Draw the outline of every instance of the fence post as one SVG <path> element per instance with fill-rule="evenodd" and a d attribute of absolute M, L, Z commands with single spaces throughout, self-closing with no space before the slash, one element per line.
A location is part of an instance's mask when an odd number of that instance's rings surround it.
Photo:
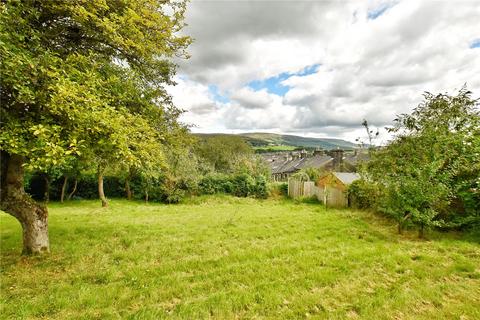
<path fill-rule="evenodd" d="M 324 190 L 324 204 L 326 209 L 327 207 L 327 203 L 328 199 L 327 194 L 327 187 L 325 183 Z"/>

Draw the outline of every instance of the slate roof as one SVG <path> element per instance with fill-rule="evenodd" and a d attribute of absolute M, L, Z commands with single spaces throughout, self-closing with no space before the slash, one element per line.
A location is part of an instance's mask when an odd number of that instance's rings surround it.
<path fill-rule="evenodd" d="M 322 155 L 316 155 L 312 157 L 299 158 L 287 161 L 285 160 L 277 160 L 270 163 L 272 171 L 272 174 L 281 173 L 290 173 L 305 168 L 320 168 L 324 166 L 329 162 L 333 161 L 333 157 Z"/>
<path fill-rule="evenodd" d="M 356 155 L 348 155 L 344 157 L 344 161 L 349 163 L 355 166 L 361 162 L 365 162 L 371 159 L 368 153 L 364 153 L 360 152 Z"/>
<path fill-rule="evenodd" d="M 344 185 L 348 185 L 355 181 L 356 180 L 360 179 L 360 177 L 357 173 L 343 172 L 332 172 L 333 175 L 341 181 Z"/>
<path fill-rule="evenodd" d="M 333 158 L 329 156 L 325 155 L 316 155 L 312 157 L 308 157 L 301 160 L 306 160 L 304 161 L 303 161 L 300 168 L 320 168 L 324 166 L 328 163 L 334 160 L 333 159 Z"/>

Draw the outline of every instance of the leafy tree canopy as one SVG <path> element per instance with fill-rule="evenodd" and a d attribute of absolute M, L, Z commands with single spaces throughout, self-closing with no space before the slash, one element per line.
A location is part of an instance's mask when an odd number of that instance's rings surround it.
<path fill-rule="evenodd" d="M 479 208 L 468 204 L 472 198 L 480 199 L 479 193 L 480 161 L 480 115 L 478 107 L 478 100 L 473 99 L 470 92 L 463 88 L 455 95 L 425 93 L 425 100 L 410 114 L 400 115 L 395 121 L 395 126 L 389 130 L 395 134 L 395 139 L 388 145 L 375 153 L 367 168 L 367 176 L 378 183 L 383 191 L 380 207 L 400 221 L 408 220 L 421 227 L 438 226 L 456 222 L 461 223 L 473 217 L 480 217 Z"/>
<path fill-rule="evenodd" d="M 0 147 L 10 153 L 26 156 L 29 166 L 36 169 L 60 165 L 72 155 L 79 155 L 94 145 L 110 156 L 115 149 L 114 157 L 133 163 L 141 161 L 141 149 L 150 154 L 154 149 L 147 150 L 148 142 L 159 138 L 160 126 L 148 120 L 169 118 L 168 109 L 158 107 L 169 104 L 169 100 L 161 85 L 170 82 L 175 69 L 169 58 L 176 56 L 186 56 L 184 50 L 191 39 L 176 35 L 183 25 L 182 20 L 185 7 L 184 2 L 147 0 L 137 1 L 11 1 L 2 2 L 0 31 L 1 73 L 1 122 Z"/>
<path fill-rule="evenodd" d="M 241 167 L 245 160 L 253 158 L 254 151 L 245 141 L 243 138 L 234 136 L 220 135 L 206 138 L 198 144 L 196 150 L 200 157 L 201 157 L 209 164 L 210 164 L 215 171 L 226 173 L 231 173 L 237 171 Z"/>

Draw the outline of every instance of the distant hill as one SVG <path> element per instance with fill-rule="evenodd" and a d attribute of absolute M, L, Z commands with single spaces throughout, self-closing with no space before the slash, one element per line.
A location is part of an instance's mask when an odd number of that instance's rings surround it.
<path fill-rule="evenodd" d="M 355 144 L 341 139 L 323 138 L 314 138 L 291 135 L 285 135 L 270 133 L 256 133 L 228 134 L 212 133 L 214 134 L 195 134 L 198 136 L 205 137 L 223 135 L 239 136 L 244 138 L 246 142 L 255 148 L 262 149 L 270 148 L 279 150 L 281 146 L 285 146 L 287 151 L 293 147 L 321 148 L 327 150 L 340 148 L 343 149 L 353 149 L 359 146 Z"/>

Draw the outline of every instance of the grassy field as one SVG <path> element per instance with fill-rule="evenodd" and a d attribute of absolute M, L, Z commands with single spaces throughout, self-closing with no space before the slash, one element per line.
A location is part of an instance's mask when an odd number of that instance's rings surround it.
<path fill-rule="evenodd" d="M 46 257 L 20 257 L 20 226 L 12 217 L 0 212 L 1 242 L 1 319 L 15 319 L 244 319 L 480 319 L 480 247 L 478 235 L 429 234 L 430 240 L 418 240 L 415 233 L 398 236 L 394 225 L 372 214 L 350 211 L 326 210 L 318 204 L 297 203 L 285 200 L 259 200 L 224 197 L 198 198 L 182 205 L 144 204 L 117 200 L 111 201 L 110 208 L 102 209 L 98 201 L 82 201 L 50 205 L 50 219 L 51 255 Z"/>
<path fill-rule="evenodd" d="M 259 146 L 253 147 L 255 151 L 256 150 L 262 150 L 271 152 L 274 151 L 292 151 L 296 149 L 298 147 L 293 146 L 283 145 L 275 145 L 273 146 Z"/>

